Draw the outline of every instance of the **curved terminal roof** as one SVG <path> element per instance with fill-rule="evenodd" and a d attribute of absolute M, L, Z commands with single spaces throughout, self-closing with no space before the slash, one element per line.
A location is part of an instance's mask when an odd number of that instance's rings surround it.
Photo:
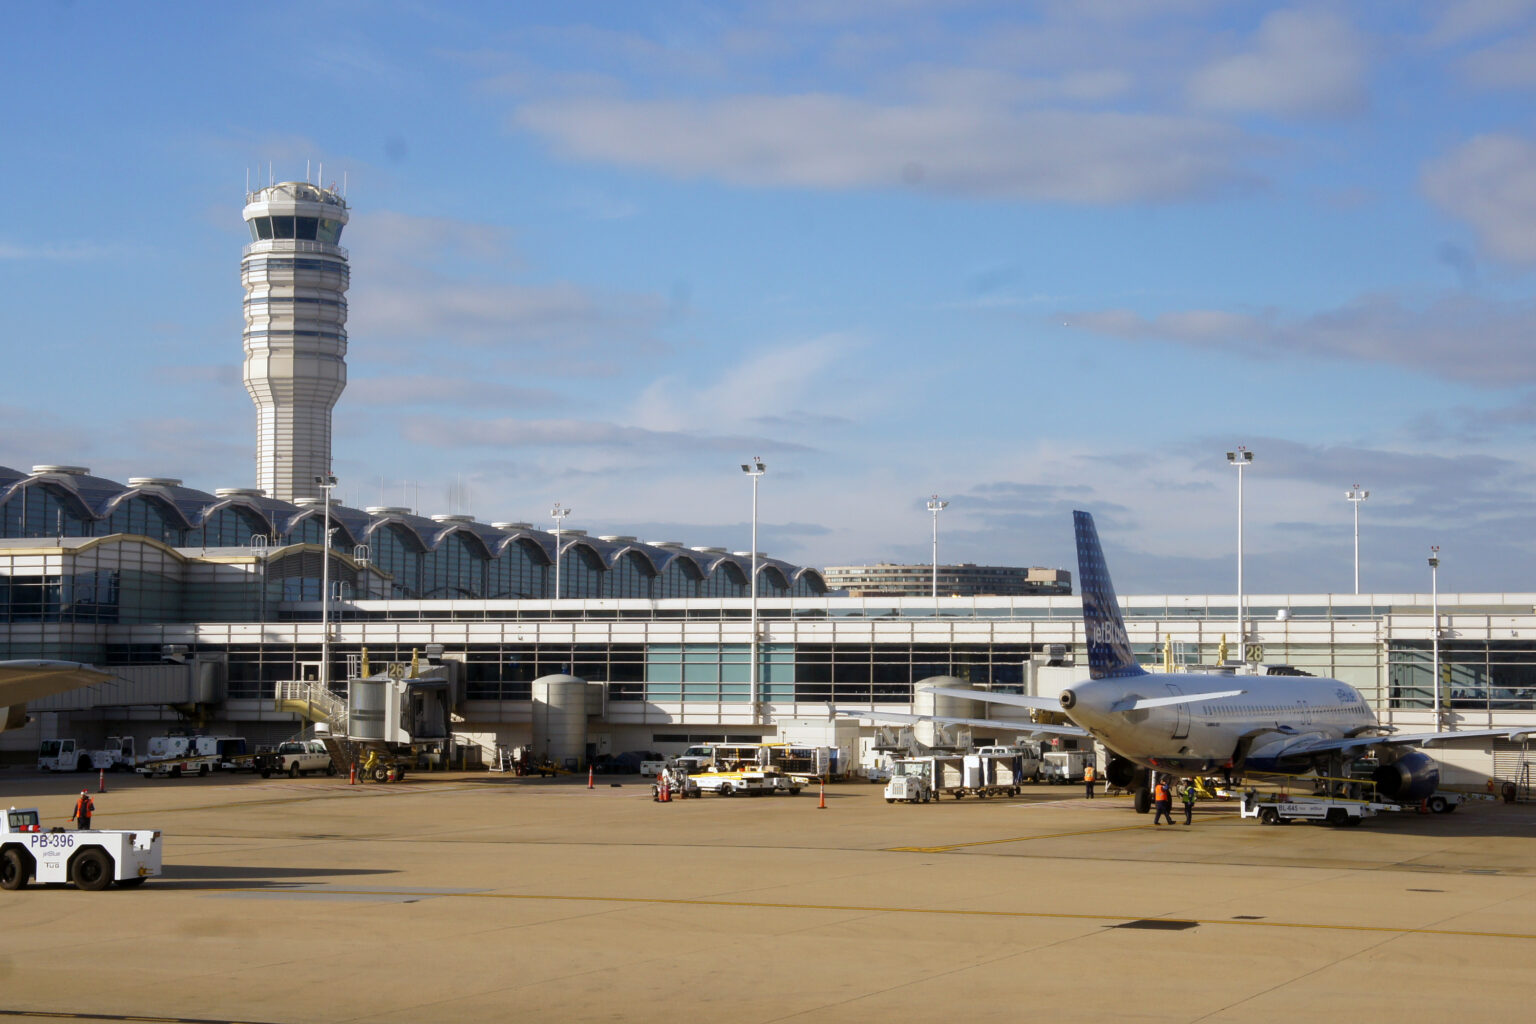
<path fill-rule="evenodd" d="M 52 495 L 74 528 L 60 529 L 51 521 L 30 532 L 15 532 L 12 521 L 25 530 L 19 516 L 4 515 L 5 536 L 95 535 L 98 523 L 110 522 L 115 512 L 132 502 L 141 501 L 157 507 L 171 526 L 188 532 L 204 529 L 228 508 L 241 511 L 241 521 L 253 527 L 233 547 L 302 543 L 304 523 L 321 521 L 324 512 L 322 500 L 296 504 L 267 497 L 254 489 L 223 489 L 213 495 L 168 478 L 132 478 L 127 484 L 91 475 L 86 468 L 70 466 L 36 466 L 28 473 L 0 465 L 0 511 L 7 511 L 30 490 L 40 489 Z M 555 534 L 523 523 L 488 524 L 463 516 L 427 517 L 396 507 L 354 508 L 333 503 L 330 513 L 338 547 L 367 545 L 383 529 L 402 530 L 408 542 L 423 552 L 435 551 L 457 535 L 488 559 L 496 559 L 515 543 L 534 549 L 546 565 L 554 561 Z M 728 564 L 744 581 L 751 572 L 751 553 L 733 554 L 719 548 L 687 548 L 676 542 L 640 542 L 631 537 L 593 537 L 579 531 L 563 530 L 560 539 L 563 553 L 584 550 L 606 569 L 612 569 L 627 556 L 641 561 L 652 573 L 661 574 L 678 561 L 691 565 L 699 577 L 709 577 Z M 811 592 L 826 593 L 825 581 L 817 570 L 760 555 L 757 572 L 783 590 L 802 585 Z"/>

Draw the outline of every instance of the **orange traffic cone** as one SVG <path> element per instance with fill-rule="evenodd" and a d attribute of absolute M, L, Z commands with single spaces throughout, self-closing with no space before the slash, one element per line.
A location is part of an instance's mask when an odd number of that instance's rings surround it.
<path fill-rule="evenodd" d="M 819 798 L 818 809 L 826 809 L 825 794 L 825 781 L 823 778 L 819 784 Z"/>
<path fill-rule="evenodd" d="M 106 793 L 105 778 L 105 773 L 104 769 L 99 770 L 98 793 Z"/>
<path fill-rule="evenodd" d="M 357 766 L 356 762 L 352 762 L 350 767 L 349 776 L 349 785 L 357 785 Z"/>
<path fill-rule="evenodd" d="M 589 774 L 587 788 L 590 790 L 594 788 L 593 775 L 593 767 L 589 764 Z"/>

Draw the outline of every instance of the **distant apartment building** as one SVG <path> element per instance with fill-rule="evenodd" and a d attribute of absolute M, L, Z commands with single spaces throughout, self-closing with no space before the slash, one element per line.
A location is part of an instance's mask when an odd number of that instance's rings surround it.
<path fill-rule="evenodd" d="M 937 589 L 940 596 L 1020 595 L 1070 595 L 1072 591 L 1071 573 L 1066 570 L 1036 567 L 983 566 L 967 563 L 955 565 L 939 565 L 937 571 Z M 933 593 L 934 571 L 932 564 L 881 564 L 874 565 L 825 567 L 822 574 L 829 590 L 847 589 L 849 596 L 925 596 Z"/>

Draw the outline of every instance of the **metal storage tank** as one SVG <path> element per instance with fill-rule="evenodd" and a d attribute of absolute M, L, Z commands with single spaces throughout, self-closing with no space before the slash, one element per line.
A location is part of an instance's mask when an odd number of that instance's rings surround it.
<path fill-rule="evenodd" d="M 578 769 L 586 753 L 587 730 L 587 681 L 571 675 L 553 674 L 532 681 L 532 753 L 535 757 L 546 756 L 557 766 Z"/>
<path fill-rule="evenodd" d="M 948 717 L 981 718 L 979 702 L 971 699 L 927 692 L 926 687 L 939 686 L 956 689 L 973 689 L 971 682 L 952 676 L 936 676 L 922 679 L 914 685 L 913 714 Z M 914 724 L 914 735 L 918 742 L 930 747 L 943 744 L 943 739 L 937 735 L 942 727 L 930 722 L 920 722 Z"/>

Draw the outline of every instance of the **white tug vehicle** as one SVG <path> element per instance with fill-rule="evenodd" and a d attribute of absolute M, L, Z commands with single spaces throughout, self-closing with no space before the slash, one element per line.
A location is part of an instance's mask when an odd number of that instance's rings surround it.
<path fill-rule="evenodd" d="M 31 880 L 40 883 L 72 883 L 82 890 L 101 891 L 114 882 L 121 887 L 132 887 L 162 873 L 162 833 L 158 830 L 88 830 L 42 829 L 38 810 L 11 807 L 0 832 L 0 889 L 13 890 L 24 888 Z"/>

